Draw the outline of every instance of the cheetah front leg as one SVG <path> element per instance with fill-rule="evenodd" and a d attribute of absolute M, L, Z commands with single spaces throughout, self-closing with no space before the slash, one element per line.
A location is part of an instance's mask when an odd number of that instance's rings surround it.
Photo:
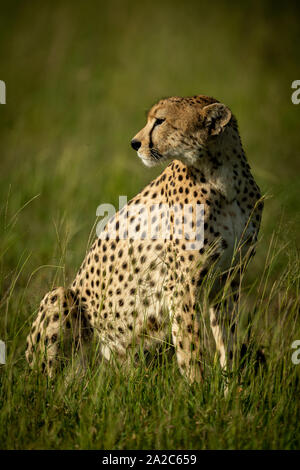
<path fill-rule="evenodd" d="M 210 324 L 214 338 L 217 350 L 220 356 L 220 364 L 222 369 L 226 371 L 232 371 L 234 353 L 236 342 L 236 315 L 234 307 L 230 301 L 228 307 L 230 310 L 230 314 L 226 313 L 224 314 L 216 307 L 210 307 L 209 311 L 210 315 Z"/>
<path fill-rule="evenodd" d="M 42 368 L 49 376 L 53 376 L 54 371 L 60 358 L 61 360 L 68 346 L 77 345 L 77 349 L 80 344 L 82 336 L 82 331 L 83 321 L 74 292 L 70 289 L 59 287 L 46 294 L 41 302 L 38 315 L 32 326 L 31 330 L 27 338 L 26 358 L 31 367 L 37 366 Z"/>
<path fill-rule="evenodd" d="M 178 365 L 182 375 L 186 377 L 190 383 L 198 382 L 202 382 L 203 373 L 202 360 L 202 354 L 200 348 L 200 338 L 199 334 L 200 328 L 199 321 L 196 315 L 195 306 L 195 298 L 187 285 L 187 290 L 181 301 L 177 305 L 173 306 L 172 323 L 172 338 L 176 353 Z"/>

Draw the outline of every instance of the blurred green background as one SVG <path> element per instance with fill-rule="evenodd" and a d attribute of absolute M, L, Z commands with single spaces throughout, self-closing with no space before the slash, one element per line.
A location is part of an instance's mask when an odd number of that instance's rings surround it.
<path fill-rule="evenodd" d="M 163 169 L 159 167 L 149 170 L 144 167 L 130 147 L 130 140 L 145 123 L 145 110 L 163 96 L 204 94 L 211 95 L 228 105 L 237 116 L 243 144 L 255 177 L 263 192 L 271 197 L 266 201 L 259 249 L 251 271 L 253 276 L 259 276 L 272 231 L 276 230 L 282 242 L 296 245 L 299 231 L 299 159 L 300 137 L 299 127 L 300 107 L 291 103 L 291 81 L 300 79 L 299 8 L 296 2 L 261 2 L 148 1 L 18 1 L 0 2 L 0 79 L 7 83 L 7 105 L 0 105 L 1 296 L 25 262 L 24 267 L 17 280 L 18 289 L 29 288 L 32 294 L 28 300 L 35 309 L 41 295 L 56 279 L 58 265 L 62 266 L 59 276 L 69 283 L 82 260 L 95 219 L 97 206 L 104 202 L 117 204 L 119 195 L 133 196 Z M 277 263 L 286 263 L 283 256 Z"/>

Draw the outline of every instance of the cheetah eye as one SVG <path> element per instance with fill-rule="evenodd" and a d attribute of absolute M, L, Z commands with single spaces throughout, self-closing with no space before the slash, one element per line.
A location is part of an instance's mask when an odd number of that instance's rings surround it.
<path fill-rule="evenodd" d="M 156 126 L 162 124 L 165 120 L 165 118 L 156 118 L 155 125 Z"/>

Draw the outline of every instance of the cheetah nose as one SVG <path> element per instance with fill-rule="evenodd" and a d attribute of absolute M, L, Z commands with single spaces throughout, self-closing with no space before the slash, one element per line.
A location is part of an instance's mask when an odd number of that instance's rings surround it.
<path fill-rule="evenodd" d="M 141 146 L 141 142 L 137 140 L 133 139 L 131 142 L 131 145 L 134 150 L 138 151 L 138 150 Z"/>

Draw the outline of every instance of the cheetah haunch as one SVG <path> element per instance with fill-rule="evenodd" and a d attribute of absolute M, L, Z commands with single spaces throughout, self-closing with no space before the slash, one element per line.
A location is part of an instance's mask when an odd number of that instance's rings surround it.
<path fill-rule="evenodd" d="M 241 257 L 252 251 L 256 241 L 263 207 L 259 189 L 253 178 L 243 150 L 235 117 L 225 105 L 210 97 L 200 95 L 189 98 L 172 97 L 160 101 L 149 110 L 146 126 L 131 140 L 131 145 L 146 166 L 152 166 L 171 159 L 166 169 L 113 217 L 87 254 L 70 288 L 60 287 L 45 295 L 27 340 L 26 357 L 31 366 L 38 363 L 51 375 L 66 344 L 86 344 L 96 337 L 102 357 L 109 360 L 113 357 L 125 363 L 131 353 L 164 340 L 170 329 L 180 371 L 190 382 L 202 380 L 202 358 L 199 334 L 200 326 L 201 286 L 212 269 L 217 276 L 210 294 L 210 322 L 222 368 L 231 362 L 236 331 L 236 309 L 231 300 L 227 300 L 227 308 L 222 310 L 215 297 L 224 287 L 228 273 L 234 271 L 233 252 L 239 246 Z M 232 298 L 236 301 L 235 285 L 239 283 L 239 269 L 237 269 L 231 287 L 233 294 Z M 196 207 L 202 207 L 201 218 L 195 219 Z M 191 237 L 186 229 L 187 224 L 196 236 Z M 167 208 L 167 212 L 156 212 L 162 207 Z M 181 212 L 188 206 L 188 213 Z M 164 222 L 165 231 L 160 230 Z"/>

